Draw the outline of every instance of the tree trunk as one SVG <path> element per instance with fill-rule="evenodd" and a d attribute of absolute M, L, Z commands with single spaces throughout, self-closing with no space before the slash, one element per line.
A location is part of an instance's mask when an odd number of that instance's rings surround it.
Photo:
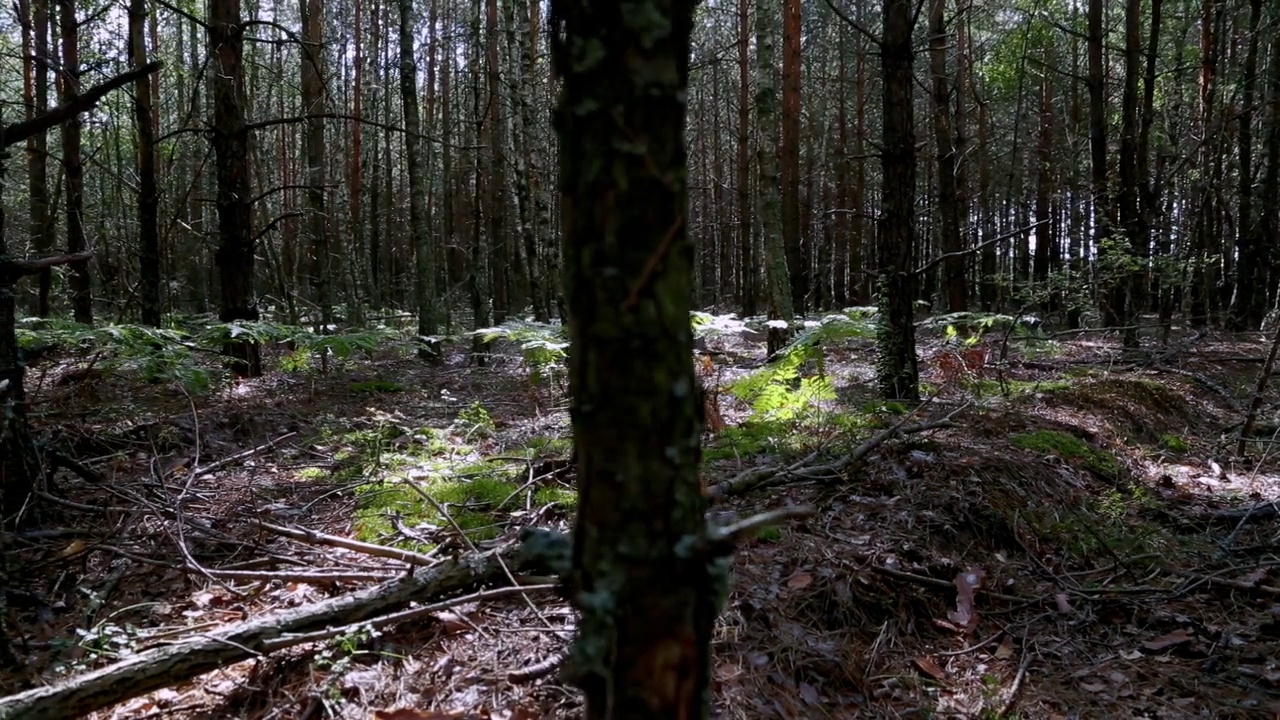
<path fill-rule="evenodd" d="M 497 0 L 485 0 L 486 71 L 488 148 L 487 162 L 488 192 L 486 199 L 490 255 L 491 281 L 494 322 L 503 323 L 510 312 L 521 310 L 519 293 L 515 292 L 515 280 L 512 267 L 514 255 L 506 229 L 507 199 L 508 190 L 506 179 L 506 132 L 502 101 Z"/>
<path fill-rule="evenodd" d="M 255 255 L 250 201 L 249 160 L 249 137 L 244 115 L 243 28 L 240 18 L 240 0 L 211 0 L 207 29 L 212 68 L 213 102 L 213 118 L 210 135 L 215 155 L 217 190 L 216 201 L 219 242 L 216 258 L 221 288 L 220 320 L 225 323 L 259 319 L 254 286 Z M 242 338 L 231 338 L 224 344 L 224 354 L 230 359 L 233 372 L 239 377 L 259 377 L 262 373 L 260 349 L 256 343 Z"/>
<path fill-rule="evenodd" d="M 1116 248 L 1116 253 L 1128 253 L 1112 292 L 1113 304 L 1117 322 L 1127 328 L 1123 332 L 1123 345 L 1128 348 L 1138 348 L 1139 339 L 1136 325 L 1141 299 L 1137 292 L 1140 288 L 1141 268 L 1137 265 L 1147 253 L 1148 237 L 1140 216 L 1140 187 L 1145 181 L 1139 174 L 1139 79 L 1143 71 L 1141 52 L 1141 0 L 1127 0 L 1125 7 L 1125 51 L 1119 167 L 1119 190 L 1117 196 L 1120 225 L 1128 239 L 1127 248 Z"/>
<path fill-rule="evenodd" d="M 801 0 L 783 0 L 782 43 L 782 87 L 780 173 L 781 185 L 782 239 L 788 272 L 792 309 L 803 314 L 808 301 L 810 276 L 807 247 L 803 237 L 800 204 L 800 154 L 801 84 Z M 763 0 L 763 5 L 773 0 Z"/>
<path fill-rule="evenodd" d="M 151 75 L 144 75 L 135 82 L 133 107 L 137 138 L 138 206 L 140 278 L 139 289 L 142 323 L 158 328 L 162 320 L 160 239 L 158 225 L 158 195 L 156 178 L 155 135 L 155 118 L 152 106 Z M 144 33 L 148 12 L 145 0 L 129 0 L 129 46 L 131 66 L 136 69 L 147 65 L 147 50 Z"/>
<path fill-rule="evenodd" d="M 67 249 L 70 254 L 86 251 L 86 238 L 83 223 L 83 160 L 81 148 L 82 122 L 77 114 L 61 126 L 65 199 Z M 59 76 L 60 102 L 64 104 L 72 101 L 79 92 L 79 25 L 75 15 L 74 0 L 58 0 L 60 34 L 62 47 L 61 70 Z M 75 321 L 87 325 L 93 324 L 92 292 L 88 261 L 75 263 L 71 268 L 69 283 L 70 299 Z"/>
<path fill-rule="evenodd" d="M 45 133 L 36 133 L 28 141 L 27 150 L 29 231 L 35 254 L 42 256 L 52 251 L 55 243 L 50 193 L 48 182 L 48 141 Z M 32 100 L 27 113 L 28 120 L 48 111 L 48 61 L 50 57 L 49 34 L 49 0 L 32 0 L 30 18 L 32 42 L 30 50 L 32 57 Z M 41 319 L 50 315 L 51 270 L 41 271 L 33 310 Z"/>
<path fill-rule="evenodd" d="M 790 336 L 790 323 L 794 320 L 793 296 L 787 262 L 779 184 L 778 153 L 779 149 L 778 82 L 774 57 L 780 22 L 773 4 L 765 0 L 757 5 L 755 26 L 757 55 L 755 101 L 759 138 L 757 148 L 758 186 L 758 206 L 764 242 L 766 282 L 768 286 L 769 319 L 786 323 L 786 327 L 771 327 L 768 336 L 768 350 L 771 354 L 782 347 Z"/>
<path fill-rule="evenodd" d="M 1088 38 L 1087 43 L 1089 106 L 1089 127 L 1095 250 L 1101 258 L 1105 253 L 1111 230 L 1110 194 L 1108 185 L 1105 102 L 1105 81 L 1103 61 L 1103 0 L 1088 0 Z M 1103 284 L 1111 290 L 1100 293 L 1100 307 L 1104 326 L 1118 326 L 1124 316 L 1124 288 L 1117 277 L 1103 277 Z"/>
<path fill-rule="evenodd" d="M 305 42 L 301 56 L 301 98 L 303 111 L 308 117 L 305 123 L 305 153 L 307 165 L 306 184 L 306 211 L 311 260 L 311 275 L 313 298 L 320 312 L 318 324 L 322 332 L 327 332 L 332 323 L 333 300 L 331 258 L 326 207 L 326 152 L 325 121 L 320 115 L 325 112 L 323 56 L 325 50 L 323 36 L 323 0 L 299 0 Z"/>
<path fill-rule="evenodd" d="M 740 304 L 744 316 L 749 317 L 756 314 L 758 293 L 757 285 L 758 269 L 753 250 L 753 216 L 751 203 L 749 150 L 750 136 L 750 99 L 749 48 L 750 44 L 749 15 L 749 0 L 738 0 L 737 32 L 739 81 L 737 128 L 737 199 L 738 209 L 737 241 L 739 249 L 741 276 L 739 284 Z"/>
<path fill-rule="evenodd" d="M 879 355 L 878 379 L 882 395 L 887 399 L 914 401 L 919 399 L 918 377 L 913 310 L 916 280 L 914 269 L 916 157 L 914 125 L 912 37 L 916 18 L 910 0 L 884 0 L 884 30 L 881 43 L 883 82 L 883 126 L 881 160 L 883 179 L 882 203 L 878 232 L 880 315 L 877 332 Z"/>
<path fill-rule="evenodd" d="M 1274 301 L 1280 281 L 1276 254 L 1280 244 L 1280 7 L 1271 4 L 1271 24 L 1279 30 L 1273 32 L 1270 52 L 1268 90 L 1269 117 L 1267 121 L 1266 168 L 1261 186 L 1262 203 L 1260 209 L 1262 227 L 1261 236 L 1266 247 L 1271 249 L 1266 259 L 1268 288 L 1267 297 Z"/>
<path fill-rule="evenodd" d="M 946 0 L 932 0 L 929 17 L 930 47 L 930 64 L 932 77 L 933 125 L 938 167 L 938 202 L 940 249 L 942 253 L 958 253 L 962 248 L 959 199 L 956 179 L 957 157 L 951 122 L 950 86 L 946 58 L 948 45 L 945 21 Z M 944 281 L 948 312 L 960 312 L 967 309 L 966 261 L 964 257 L 957 255 L 944 261 Z"/>
<path fill-rule="evenodd" d="M 1230 328 L 1236 330 L 1259 329 L 1265 312 L 1261 281 L 1264 277 L 1266 249 L 1262 242 L 1260 223 L 1254 212 L 1253 134 L 1260 27 L 1262 12 L 1262 0 L 1250 0 L 1248 32 L 1249 36 L 1243 73 L 1241 109 L 1238 116 L 1238 208 L 1236 226 L 1237 235 L 1235 247 L 1238 257 L 1236 290 L 1230 316 Z"/>
<path fill-rule="evenodd" d="M 700 428 L 690 322 L 693 250 L 688 235 L 684 101 L 689 71 L 688 55 L 695 3 L 691 0 L 650 0 L 644 13 L 623 13 L 621 4 L 552 1 L 553 65 L 564 81 L 555 117 L 561 144 L 561 188 L 572 349 L 570 356 L 571 412 L 578 462 L 580 501 L 569 589 L 581 613 L 581 627 L 568 670 L 585 692 L 587 720 L 706 719 L 710 710 L 710 642 L 717 610 L 709 564 L 681 547 L 705 530 L 705 502 L 698 480 Z M 576 48 L 597 48 L 588 63 Z"/>
<path fill-rule="evenodd" d="M 432 338 L 438 330 L 435 302 L 434 271 L 431 260 L 432 256 L 426 194 L 427 173 L 417 93 L 417 76 L 414 39 L 414 28 L 411 0 L 398 0 L 399 22 L 399 85 L 402 108 L 408 132 L 405 136 L 410 204 L 410 232 L 415 259 L 415 303 L 418 316 L 419 358 L 429 359 L 437 356 Z"/>

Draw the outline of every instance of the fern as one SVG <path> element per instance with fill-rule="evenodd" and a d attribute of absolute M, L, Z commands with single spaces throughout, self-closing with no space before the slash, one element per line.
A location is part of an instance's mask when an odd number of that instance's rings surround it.
<path fill-rule="evenodd" d="M 566 326 L 521 320 L 510 320 L 498 326 L 475 330 L 471 334 L 478 337 L 486 344 L 500 339 L 518 345 L 523 363 L 530 373 L 530 381 L 536 386 L 563 369 L 569 345 Z"/>

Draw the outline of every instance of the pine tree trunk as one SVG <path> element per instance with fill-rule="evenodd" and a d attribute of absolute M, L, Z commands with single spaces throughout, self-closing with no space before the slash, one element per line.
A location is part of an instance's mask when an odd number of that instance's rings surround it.
<path fill-rule="evenodd" d="M 255 254 L 251 223 L 249 164 L 249 137 L 244 114 L 243 28 L 240 17 L 240 0 L 211 0 L 207 29 L 212 68 L 213 116 L 210 135 L 215 155 L 217 188 L 216 201 L 219 242 L 216 261 L 221 288 L 220 320 L 225 323 L 259 319 L 254 286 Z M 233 372 L 240 377 L 259 377 L 262 373 L 260 349 L 255 342 L 233 337 L 224 344 L 224 354 L 230 358 Z"/>
<path fill-rule="evenodd" d="M 946 0 L 932 0 L 929 17 L 930 49 L 930 67 L 932 76 L 933 126 L 938 168 L 938 202 L 940 247 L 941 253 L 958 253 L 962 248 L 959 199 L 956 179 L 957 157 L 951 122 L 950 87 L 947 64 L 948 36 L 945 23 Z M 964 256 L 955 256 L 944 261 L 944 283 L 948 312 L 960 312 L 967 309 L 967 294 L 966 262 Z"/>
<path fill-rule="evenodd" d="M 405 137 L 410 201 L 410 231 L 415 259 L 415 304 L 418 314 L 419 356 L 426 359 L 437 356 L 433 344 L 427 339 L 434 336 L 438 331 L 435 303 L 434 270 L 431 263 L 432 251 L 428 221 L 426 190 L 427 173 L 424 142 L 421 136 L 421 125 L 417 93 L 417 77 L 411 0 L 398 0 L 399 22 L 399 87 L 405 125 L 409 132 Z"/>
<path fill-rule="evenodd" d="M 323 35 L 323 0 L 300 0 L 305 43 L 301 55 L 301 96 L 303 111 L 309 118 L 305 121 L 306 193 L 306 212 L 311 260 L 311 279 L 313 299 L 320 311 L 318 325 L 324 333 L 332 325 L 333 295 L 333 284 L 326 204 L 327 189 L 325 120 L 320 115 L 325 112 L 323 55 L 325 51 Z"/>
<path fill-rule="evenodd" d="M 1238 209 L 1236 221 L 1237 238 L 1235 247 L 1239 260 L 1235 293 L 1229 321 L 1229 328 L 1239 330 L 1259 329 L 1265 312 L 1261 281 L 1266 250 L 1262 243 L 1260 222 L 1254 211 L 1253 121 L 1256 112 L 1255 105 L 1260 25 L 1262 13 L 1262 0 L 1251 0 L 1248 27 L 1248 44 L 1243 72 L 1241 109 L 1238 115 L 1237 150 L 1239 164 L 1238 173 Z"/>
<path fill-rule="evenodd" d="M 766 283 L 768 287 L 769 319 L 788 324 L 785 328 L 771 327 L 768 336 L 768 349 L 771 354 L 782 347 L 790 336 L 790 323 L 794 320 L 793 296 L 787 264 L 779 181 L 779 124 L 778 79 L 775 67 L 775 42 L 780 33 L 780 20 L 776 8 L 767 0 L 758 4 L 755 25 L 757 54 L 755 100 L 756 115 L 760 141 L 757 147 L 758 187 L 758 206 L 764 243 Z"/>
<path fill-rule="evenodd" d="M 681 545 L 705 530 L 705 502 L 698 480 L 700 430 L 692 358 L 691 311 L 693 248 L 689 240 L 684 99 L 689 70 L 688 52 L 695 4 L 692 0 L 649 0 L 645 12 L 623 13 L 620 4 L 552 1 L 553 65 L 564 81 L 554 120 L 561 143 L 561 189 L 572 350 L 570 356 L 571 413 L 578 461 L 579 511 L 569 588 L 582 616 L 568 671 L 585 693 L 587 720 L 706 720 L 710 709 L 710 641 L 717 610 L 708 563 L 681 552 Z M 589 63 L 575 49 L 600 48 Z"/>
<path fill-rule="evenodd" d="M 884 30 L 881 42 L 881 57 L 883 77 L 882 136 L 881 160 L 883 181 L 882 206 L 879 221 L 879 317 L 877 325 L 878 377 L 881 394 L 887 399 L 913 401 L 919 400 L 918 376 L 913 309 L 916 281 L 914 266 L 916 175 L 916 146 L 914 125 L 912 37 L 916 18 L 910 0 L 883 0 Z"/>
<path fill-rule="evenodd" d="M 69 253 L 81 253 L 87 248 L 83 212 L 83 160 L 81 146 L 82 121 L 77 115 L 64 123 L 61 128 L 65 198 L 67 249 Z M 59 17 L 62 51 L 58 86 L 61 104 L 69 103 L 79 92 L 79 24 L 75 15 L 74 0 L 58 0 Z M 93 324 L 92 292 L 88 261 L 75 263 L 71 268 L 69 283 L 70 299 L 75 321 L 87 325 Z"/>
<path fill-rule="evenodd" d="M 139 298 L 143 323 L 155 327 L 161 324 L 162 316 L 160 243 L 158 224 L 158 195 L 156 178 L 155 121 L 152 105 L 152 76 L 146 75 L 136 81 L 134 89 L 134 118 L 137 137 L 138 207 L 140 266 Z M 143 33 L 148 13 L 145 0 L 129 0 L 129 46 L 131 67 L 140 68 L 147 64 L 147 50 Z"/>

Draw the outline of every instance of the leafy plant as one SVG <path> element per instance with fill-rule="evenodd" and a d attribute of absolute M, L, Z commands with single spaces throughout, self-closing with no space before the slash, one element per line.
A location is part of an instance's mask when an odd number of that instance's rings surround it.
<path fill-rule="evenodd" d="M 521 320 L 510 320 L 499 326 L 475 330 L 471 334 L 488 343 L 498 340 L 506 340 L 517 345 L 521 353 L 522 361 L 529 372 L 530 381 L 535 385 L 540 385 L 554 378 L 556 374 L 562 371 L 567 356 L 568 340 L 565 326 Z"/>

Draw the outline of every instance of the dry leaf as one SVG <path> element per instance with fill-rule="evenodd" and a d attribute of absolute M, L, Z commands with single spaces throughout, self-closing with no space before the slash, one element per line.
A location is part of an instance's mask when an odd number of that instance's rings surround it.
<path fill-rule="evenodd" d="M 1259 568 L 1241 578 L 1239 582 L 1245 585 L 1252 587 L 1268 578 L 1268 571 L 1264 568 Z"/>
<path fill-rule="evenodd" d="M 1181 628 L 1163 636 L 1142 643 L 1142 646 L 1148 650 L 1157 651 L 1192 640 L 1194 636 L 1185 629 Z"/>
<path fill-rule="evenodd" d="M 58 558 L 65 559 L 79 554 L 85 551 L 87 547 L 87 543 L 80 539 L 76 539 L 67 545 L 63 550 L 58 553 Z"/>
<path fill-rule="evenodd" d="M 1063 614 L 1069 614 L 1073 612 L 1073 609 L 1066 593 L 1059 592 L 1055 594 L 1054 598 L 1059 612 Z"/>
<path fill-rule="evenodd" d="M 807 573 L 799 572 L 790 577 L 786 583 L 788 588 L 793 589 L 802 589 L 809 586 L 812 582 L 813 579 L 811 575 Z"/>
<path fill-rule="evenodd" d="M 1108 687 L 1105 683 L 1099 682 L 1087 682 L 1085 683 L 1081 683 L 1080 688 L 1086 692 L 1097 693 L 1105 691 Z"/>
<path fill-rule="evenodd" d="M 971 630 L 976 627 L 978 619 L 973 607 L 975 591 L 980 588 L 985 573 L 982 569 L 971 568 L 956 575 L 954 582 L 957 589 L 956 610 L 948 612 L 948 618 L 956 624 L 967 630 Z"/>
<path fill-rule="evenodd" d="M 934 660 L 926 656 L 922 656 L 914 659 L 915 665 L 923 672 L 938 681 L 944 681 L 947 677 L 946 671 L 939 666 Z"/>
<path fill-rule="evenodd" d="M 1008 659 L 1014 655 L 1014 648 L 1012 638 L 1007 634 L 1003 640 L 997 648 L 994 654 L 996 658 L 1003 659 Z"/>
<path fill-rule="evenodd" d="M 802 682 L 799 688 L 801 697 L 809 704 L 816 706 L 821 704 L 821 697 L 817 690 L 809 683 Z"/>

